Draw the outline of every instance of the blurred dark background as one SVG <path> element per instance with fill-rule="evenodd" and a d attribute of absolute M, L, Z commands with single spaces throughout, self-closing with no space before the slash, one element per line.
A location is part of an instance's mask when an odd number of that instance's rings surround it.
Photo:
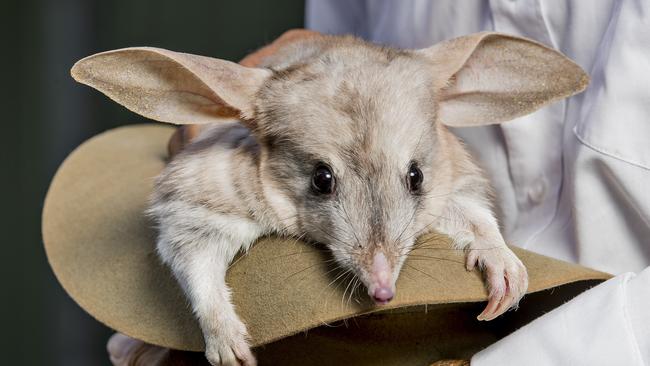
<path fill-rule="evenodd" d="M 4 0 L 0 5 L 2 40 L 2 106 L 2 207 L 0 221 L 2 225 L 0 264 L 3 282 L 0 299 L 2 326 L 0 365 L 110 365 L 104 346 L 111 332 L 81 310 L 63 291 L 49 268 L 41 240 L 40 220 L 42 205 L 50 180 L 63 159 L 84 140 L 98 133 L 121 125 L 146 122 L 92 89 L 75 83 L 69 75 L 69 69 L 77 59 L 101 51 L 130 46 L 152 46 L 227 59 L 235 61 L 278 36 L 285 30 L 303 26 L 304 0 L 177 1 L 171 0 Z"/>

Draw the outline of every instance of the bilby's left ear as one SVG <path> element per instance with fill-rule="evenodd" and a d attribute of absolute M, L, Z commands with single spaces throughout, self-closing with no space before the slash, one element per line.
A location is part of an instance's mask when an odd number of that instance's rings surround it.
<path fill-rule="evenodd" d="M 532 112 L 552 102 L 572 95 L 584 90 L 589 81 L 588 75 L 575 63 L 560 53 L 536 42 L 527 39 L 496 33 L 487 33 L 474 34 L 446 41 L 416 52 L 430 59 L 434 65 L 432 70 L 440 81 L 438 120 L 451 127 L 477 126 L 504 122 Z"/>
<path fill-rule="evenodd" d="M 248 120 L 254 118 L 254 108 L 256 93 L 271 75 L 271 70 L 244 67 L 229 61 L 149 47 L 139 47 L 109 51 L 90 56 L 78 61 L 71 70 L 72 77 L 79 82 L 91 86 L 132 111 L 153 120 L 177 124 L 201 124 L 215 122 L 224 122 L 224 117 L 241 117 Z"/>

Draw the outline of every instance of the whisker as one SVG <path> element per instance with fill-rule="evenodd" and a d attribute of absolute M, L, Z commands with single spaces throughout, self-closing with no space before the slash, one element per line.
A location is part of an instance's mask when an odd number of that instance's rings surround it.
<path fill-rule="evenodd" d="M 339 285 L 337 283 L 335 287 L 331 287 L 334 283 L 338 282 L 339 279 L 348 274 L 351 273 L 351 269 L 347 269 L 340 274 L 333 280 L 322 290 L 321 291 L 318 295 L 319 299 L 324 291 L 329 289 L 329 291 L 326 297 L 325 307 L 326 306 L 327 306 L 330 296 L 331 293 L 337 289 L 338 289 Z"/>
<path fill-rule="evenodd" d="M 465 264 L 464 262 L 451 259 L 447 258 L 433 257 L 434 256 L 415 255 L 411 254 L 408 258 L 411 260 L 436 260 L 450 262 L 456 263 L 464 265 Z"/>
<path fill-rule="evenodd" d="M 355 276 L 354 279 L 354 284 L 352 290 L 351 289 L 348 299 L 347 303 L 348 307 L 351 301 L 353 293 L 355 296 L 356 294 L 356 292 L 359 286 L 360 282 L 359 278 Z"/>
<path fill-rule="evenodd" d="M 414 247 L 414 250 L 431 250 L 450 251 L 465 251 L 470 249 L 445 248 L 433 247 L 417 246 L 419 247 Z M 480 248 L 473 248 L 470 250 L 474 251 L 493 250 L 497 249 L 501 249 L 503 247 L 495 246 L 494 247 Z"/>
<path fill-rule="evenodd" d="M 352 283 L 355 278 L 354 274 L 350 273 L 352 276 L 348 282 L 348 284 L 344 290 L 341 300 L 341 305 L 342 307 L 345 306 L 345 300 L 346 294 Z M 346 280 L 347 278 L 349 276 L 346 276 Z"/>
<path fill-rule="evenodd" d="M 412 223 L 415 217 L 415 215 L 417 212 L 417 210 L 413 210 L 413 212 L 410 218 L 406 224 L 402 229 L 400 233 L 396 239 L 394 241 L 395 243 L 399 243 L 402 236 L 406 230 Z"/>
<path fill-rule="evenodd" d="M 301 254 L 311 253 L 311 251 L 307 250 L 304 250 L 296 252 L 287 254 L 278 255 L 270 258 L 267 260 L 271 260 L 289 257 Z M 327 250 L 315 248 L 313 249 L 320 252 L 327 252 Z M 322 262 L 334 261 L 334 259 L 329 259 Z"/>
<path fill-rule="evenodd" d="M 440 282 L 440 281 L 429 274 L 413 266 L 406 263 L 404 265 L 408 268 L 414 269 L 415 270 L 438 282 Z"/>
<path fill-rule="evenodd" d="M 312 265 L 311 265 L 296 272 L 290 275 L 283 280 L 286 281 L 295 276 L 308 270 L 318 266 L 322 264 L 323 263 L 316 263 Z"/>
<path fill-rule="evenodd" d="M 356 236 L 356 231 L 353 224 L 352 224 L 351 220 L 344 203 L 342 203 L 341 206 L 343 210 L 345 215 L 346 221 L 350 227 L 352 231 L 352 233 L 355 239 L 358 246 L 361 246 L 361 243 L 357 235 Z"/>
<path fill-rule="evenodd" d="M 331 239 L 335 242 L 345 246 L 348 246 L 349 244 L 344 242 L 341 240 L 335 237 L 331 234 L 317 225 L 312 226 L 314 227 L 320 231 Z"/>

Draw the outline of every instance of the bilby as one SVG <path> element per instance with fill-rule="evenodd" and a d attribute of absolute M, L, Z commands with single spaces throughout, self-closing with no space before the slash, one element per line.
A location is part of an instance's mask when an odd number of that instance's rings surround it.
<path fill-rule="evenodd" d="M 148 211 L 158 224 L 157 250 L 185 291 L 204 334 L 207 359 L 214 365 L 256 364 L 247 341 L 247 329 L 234 310 L 224 275 L 235 254 L 248 249 L 258 237 L 269 234 L 299 237 L 327 245 L 339 266 L 354 272 L 378 306 L 396 297 L 395 283 L 404 262 L 419 235 L 436 230 L 452 238 L 456 249 L 465 250 L 467 270 L 478 266 L 484 273 L 490 299 L 478 319 L 491 320 L 515 306 L 528 288 L 526 268 L 505 243 L 492 209 L 490 184 L 474 160 L 448 128 L 478 126 L 508 121 L 584 89 L 589 79 L 580 67 L 559 53 L 533 41 L 496 33 L 479 33 L 447 41 L 422 50 L 400 50 L 370 44 L 352 37 L 323 36 L 287 45 L 257 68 L 248 68 L 227 61 L 151 48 L 131 48 L 102 53 L 80 60 L 71 71 L 75 79 L 93 87 L 133 111 L 154 120 L 178 124 L 207 124 L 206 128 L 170 162 L 158 178 Z M 239 116 L 238 122 L 222 118 L 234 112 Z"/>

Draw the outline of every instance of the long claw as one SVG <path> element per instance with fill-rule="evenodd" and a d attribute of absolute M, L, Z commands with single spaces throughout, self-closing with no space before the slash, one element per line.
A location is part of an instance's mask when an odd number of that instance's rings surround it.
<path fill-rule="evenodd" d="M 495 317 L 493 315 L 496 310 L 497 309 L 500 302 L 500 298 L 492 297 L 491 296 L 486 307 L 483 311 L 477 318 L 479 320 L 491 320 Z"/>
<path fill-rule="evenodd" d="M 509 309 L 516 305 L 519 300 L 525 292 L 527 287 L 527 275 L 525 267 L 521 263 L 507 247 L 505 251 L 469 251 L 466 264 L 468 269 L 475 263 L 480 263 L 485 273 L 486 282 L 489 290 L 489 297 L 488 302 L 485 308 L 477 317 L 478 320 L 485 321 L 493 320 L 504 313 Z"/>

